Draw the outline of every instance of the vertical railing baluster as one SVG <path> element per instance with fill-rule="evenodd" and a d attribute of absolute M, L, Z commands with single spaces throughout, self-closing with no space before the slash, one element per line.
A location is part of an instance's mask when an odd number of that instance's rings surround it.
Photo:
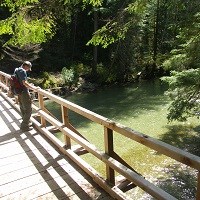
<path fill-rule="evenodd" d="M 69 122 L 68 109 L 64 106 L 61 105 L 62 117 L 63 124 L 67 127 L 69 127 Z M 66 135 L 64 133 L 64 140 L 66 148 L 71 148 L 71 142 L 70 138 Z"/>
<path fill-rule="evenodd" d="M 44 104 L 43 95 L 39 93 L 38 93 L 39 107 L 40 109 L 44 111 Z M 41 122 L 42 127 L 46 127 L 46 121 L 44 117 L 40 116 Z"/>
<path fill-rule="evenodd" d="M 0 82 L 3 83 L 2 79 L 3 81 L 3 75 L 0 75 Z M 0 87 L 0 91 L 2 91 L 2 87 Z"/>
<path fill-rule="evenodd" d="M 6 86 L 9 87 L 9 80 L 6 76 Z"/>
<path fill-rule="evenodd" d="M 108 154 L 110 156 L 112 156 L 114 152 L 113 141 L 113 130 L 110 129 L 106 127 L 104 127 L 104 137 L 105 153 Z M 111 184 L 115 185 L 115 175 L 114 171 L 110 166 L 106 165 L 106 171 L 107 181 Z"/>

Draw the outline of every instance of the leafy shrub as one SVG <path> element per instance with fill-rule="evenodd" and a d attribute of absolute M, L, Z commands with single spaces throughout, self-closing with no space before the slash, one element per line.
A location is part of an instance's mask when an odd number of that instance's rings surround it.
<path fill-rule="evenodd" d="M 78 76 L 76 72 L 73 68 L 69 69 L 68 69 L 65 67 L 64 67 L 61 72 L 62 77 L 65 84 L 69 86 L 71 89 L 72 85 L 76 85 L 78 81 Z"/>
<path fill-rule="evenodd" d="M 75 65 L 73 67 L 77 74 L 79 74 L 79 76 L 89 74 L 91 72 L 91 68 L 89 66 L 82 64 L 84 63 L 80 63 Z M 71 69 L 72 67 L 73 66 L 70 67 Z"/>
<path fill-rule="evenodd" d="M 47 72 L 43 72 L 42 76 L 43 80 L 41 84 L 42 88 L 46 89 L 50 88 L 57 87 L 57 82 L 55 77 L 49 73 Z"/>
<path fill-rule="evenodd" d="M 107 83 L 109 79 L 109 72 L 108 68 L 107 68 L 102 64 L 101 63 L 97 65 L 97 80 L 99 84 Z"/>

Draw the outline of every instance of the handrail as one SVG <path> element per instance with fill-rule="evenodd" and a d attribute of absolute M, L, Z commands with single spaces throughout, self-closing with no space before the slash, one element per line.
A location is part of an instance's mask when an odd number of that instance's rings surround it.
<path fill-rule="evenodd" d="M 173 146 L 141 133 L 117 123 L 109 119 L 71 102 L 39 88 L 35 91 L 37 94 L 39 102 L 39 106 L 33 105 L 34 110 L 41 119 L 37 120 L 33 116 L 31 119 L 37 129 L 48 137 L 61 151 L 63 153 L 67 155 L 73 160 L 84 170 L 103 188 L 112 196 L 118 199 L 129 199 L 116 185 L 115 172 L 116 171 L 127 179 L 157 199 L 177 199 L 148 181 L 138 173 L 114 152 L 113 131 L 123 135 L 154 150 L 195 169 L 198 170 L 197 181 L 198 179 L 197 188 L 196 199 L 200 199 L 200 159 L 198 156 L 191 154 Z M 69 122 L 68 111 L 70 110 L 104 127 L 104 142 L 105 150 L 104 152 L 100 151 L 77 131 Z M 71 140 L 73 140 L 90 153 L 106 164 L 106 180 L 99 175 L 99 173 L 90 166 L 75 153 L 71 144 Z M 0 94 L 4 96 L 9 102 L 19 110 L 18 106 L 15 101 L 9 97 L 9 75 L 0 71 L 0 87 L 1 89 Z M 61 105 L 62 121 L 60 121 L 47 111 L 44 104 L 44 97 L 49 99 Z M 64 136 L 65 140 L 64 144 L 55 137 L 46 126 L 46 121 L 62 132 Z"/>

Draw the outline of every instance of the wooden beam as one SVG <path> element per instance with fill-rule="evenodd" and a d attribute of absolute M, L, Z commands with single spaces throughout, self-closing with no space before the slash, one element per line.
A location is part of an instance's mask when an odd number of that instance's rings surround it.
<path fill-rule="evenodd" d="M 38 94 L 39 106 L 39 107 L 41 110 L 45 110 L 45 108 L 44 104 L 43 95 L 42 94 Z M 46 126 L 46 122 L 44 118 L 44 117 L 41 116 L 41 125 L 45 127 Z"/>
<path fill-rule="evenodd" d="M 146 146 L 174 159 L 180 162 L 196 169 L 200 171 L 200 159 L 199 157 L 184 151 L 173 146 L 153 138 L 144 134 L 138 132 L 130 128 L 124 126 L 109 119 L 95 113 L 75 104 L 55 95 L 43 90 L 38 90 L 39 93 L 45 96 L 61 105 L 62 105 L 75 112 L 95 122 L 113 130 L 114 131 L 123 135 L 126 137 L 138 142 Z"/>
<path fill-rule="evenodd" d="M 68 126 L 69 122 L 68 109 L 69 108 L 67 108 L 62 105 L 61 106 L 62 120 L 64 125 L 67 126 Z M 71 142 L 70 137 L 68 137 L 65 133 L 64 136 L 64 142 L 66 146 L 66 148 L 71 148 Z"/>
<path fill-rule="evenodd" d="M 131 182 L 127 179 L 124 177 L 120 175 L 121 176 L 116 177 L 116 187 L 117 187 L 124 192 L 126 192 L 131 189 L 135 188 L 137 186 L 135 184 Z"/>
<path fill-rule="evenodd" d="M 71 149 L 66 150 L 64 145 L 49 132 L 44 126 L 47 121 L 62 132 L 63 134 L 72 139 L 93 155 L 106 164 L 109 170 L 114 170 L 142 189 L 150 194 L 154 197 L 158 199 L 175 199 L 174 197 L 147 181 L 136 172 L 114 152 L 113 139 L 113 132 L 121 134 L 128 138 L 157 151 L 180 162 L 200 171 L 200 159 L 199 157 L 189 153 L 144 134 L 138 132 L 115 122 L 95 113 L 75 104 L 50 93 L 39 88 L 37 91 L 38 92 L 40 107 L 37 112 L 41 117 L 41 124 L 36 119 L 31 118 L 35 125 L 41 132 L 46 134 L 51 140 L 62 152 L 67 152 Z M 45 109 L 43 99 L 44 97 L 49 99 L 72 111 L 77 113 L 84 117 L 105 127 L 105 152 L 99 151 L 94 145 L 89 143 L 81 134 L 77 134 L 76 130 L 70 123 L 64 124 L 57 119 L 45 112 Z M 11 76 L 0 71 L 1 79 L 0 87 L 4 88 L 0 93 L 3 96 L 15 107 L 19 110 L 19 106 L 14 102 L 12 98 L 8 97 L 5 93 L 9 89 L 6 84 L 7 84 L 5 80 Z M 198 172 L 197 199 L 200 199 L 200 175 Z M 77 160 L 77 165 L 82 163 L 78 163 L 78 159 L 73 158 L 79 156 L 73 152 L 71 158 Z M 115 186 L 111 189 L 114 190 L 119 191 L 119 188 Z M 86 166 L 85 170 L 89 173 L 91 172 Z M 111 180 L 113 175 L 109 174 Z M 96 177 L 94 175 L 94 180 Z"/>
<path fill-rule="evenodd" d="M 108 155 L 112 157 L 114 153 L 113 138 L 113 131 L 110 129 L 106 127 L 104 127 L 104 139 L 105 153 Z M 115 174 L 113 169 L 108 165 L 106 165 L 106 173 L 107 181 L 111 184 L 115 185 Z"/>
<path fill-rule="evenodd" d="M 154 185 L 136 173 L 106 154 L 98 150 L 94 145 L 89 143 L 68 128 L 62 126 L 62 123 L 56 120 L 52 117 L 48 115 L 44 111 L 40 110 L 41 111 L 38 111 L 42 116 L 52 124 L 61 130 L 62 132 L 66 134 L 76 142 L 82 146 L 100 160 L 107 164 L 112 168 L 121 174 L 136 185 L 143 189 L 143 190 L 147 192 L 154 197 L 160 200 L 176 200 L 176 198 L 175 198 L 166 192 L 159 188 Z M 44 127 L 41 131 L 45 131 Z M 59 150 L 61 147 L 58 146 Z"/>

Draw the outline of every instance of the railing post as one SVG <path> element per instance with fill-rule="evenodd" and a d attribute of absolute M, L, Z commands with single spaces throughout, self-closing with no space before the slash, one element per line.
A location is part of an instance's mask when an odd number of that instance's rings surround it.
<path fill-rule="evenodd" d="M 198 175 L 197 180 L 197 189 L 196 200 L 200 200 L 200 171 L 198 171 L 198 174 L 197 177 Z"/>
<path fill-rule="evenodd" d="M 39 93 L 38 93 L 39 107 L 40 109 L 44 111 L 44 104 L 43 95 Z M 46 127 L 46 119 L 45 121 L 44 117 L 40 116 L 41 122 L 42 127 Z"/>
<path fill-rule="evenodd" d="M 5 80 L 6 78 L 5 83 L 6 81 L 6 86 L 9 87 L 9 80 L 6 76 Z"/>
<path fill-rule="evenodd" d="M 63 124 L 67 127 L 69 127 L 69 121 L 68 110 L 65 106 L 61 105 L 62 117 Z M 64 141 L 67 148 L 71 148 L 71 142 L 70 138 L 66 135 L 64 133 Z"/>
<path fill-rule="evenodd" d="M 3 79 L 3 75 L 0 75 L 0 82 L 4 82 L 2 81 Z M 0 87 L 0 91 L 2 91 L 2 87 Z"/>
<path fill-rule="evenodd" d="M 108 154 L 110 156 L 112 156 L 114 154 L 113 139 L 113 130 L 110 129 L 106 127 L 104 127 L 104 137 L 105 153 Z M 106 165 L 106 171 L 107 181 L 111 184 L 115 185 L 115 175 L 114 171 L 110 166 Z"/>

